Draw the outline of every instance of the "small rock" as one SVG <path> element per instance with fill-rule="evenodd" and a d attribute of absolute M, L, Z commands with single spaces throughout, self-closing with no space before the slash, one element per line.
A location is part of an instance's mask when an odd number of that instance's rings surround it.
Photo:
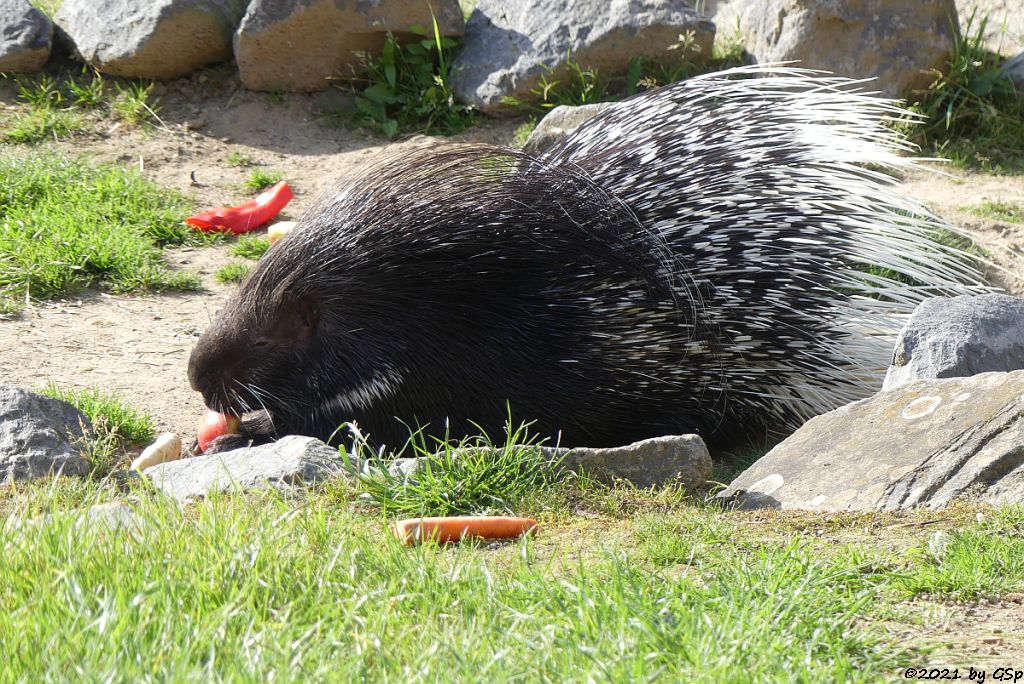
<path fill-rule="evenodd" d="M 81 59 L 101 72 L 119 76 L 164 79 L 183 76 L 202 66 L 227 59 L 231 56 L 231 39 L 245 9 L 244 0 L 107 0 L 99 4 L 94 0 L 64 0 L 54 19 Z"/>
<path fill-rule="evenodd" d="M 628 2 L 608 2 L 604 0 L 575 0 L 571 3 L 552 3 L 545 0 L 479 0 L 467 23 L 462 49 L 453 63 L 453 89 L 459 98 L 486 113 L 499 114 L 506 110 L 507 97 L 530 103 L 538 98 L 534 91 L 544 74 L 550 73 L 550 80 L 563 80 L 568 76 L 567 61 L 569 57 L 585 69 L 596 69 L 603 79 L 625 75 L 631 59 L 638 56 L 659 59 L 686 57 L 697 58 L 709 54 L 715 33 L 715 24 L 700 17 L 687 0 L 632 0 Z M 681 36 L 692 36 L 687 55 L 680 55 L 680 50 L 670 51 L 671 47 L 679 45 Z"/>
<path fill-rule="evenodd" d="M 198 130 L 203 128 L 207 125 L 207 121 L 203 118 L 196 119 L 185 121 L 185 128 L 188 130 Z"/>
<path fill-rule="evenodd" d="M 896 510 L 924 506 L 941 509 L 956 498 L 995 505 L 1024 501 L 1024 370 L 1007 373 L 986 373 L 969 377 L 918 381 L 815 417 L 736 478 L 719 496 L 734 500 L 740 508 L 806 509 L 819 511 Z"/>
<path fill-rule="evenodd" d="M 285 491 L 293 490 L 340 475 L 345 471 L 345 464 L 337 450 L 314 438 L 299 436 L 288 436 L 270 444 L 195 457 L 162 464 L 146 469 L 143 474 L 166 494 L 180 500 L 194 499 L 211 493 L 264 488 L 272 486 Z"/>
<path fill-rule="evenodd" d="M 23 0 L 0 0 L 0 73 L 15 72 L 33 72 L 42 68 L 49 58 L 53 33 L 53 25 L 46 15 Z"/>
<path fill-rule="evenodd" d="M 573 106 L 559 106 L 554 108 L 540 121 L 523 146 L 523 151 L 529 154 L 537 155 L 547 150 L 571 131 L 581 124 L 596 116 L 608 108 L 613 107 L 615 103 L 600 103 L 591 105 Z"/>
<path fill-rule="evenodd" d="M 969 376 L 992 371 L 1005 372 L 1024 369 L 1024 299 L 1002 294 L 987 294 L 927 299 L 917 307 L 898 336 L 892 361 L 883 384 L 883 390 L 890 390 L 915 380 Z"/>
<path fill-rule="evenodd" d="M 16 387 L 0 385 L 0 485 L 16 481 L 28 480 L 51 475 L 88 475 L 91 469 L 90 462 L 81 454 L 81 445 L 87 431 L 91 430 L 91 424 L 83 413 L 66 402 L 33 393 Z"/>
<path fill-rule="evenodd" d="M 692 490 L 702 487 L 711 475 L 712 463 L 708 450 L 702 439 L 696 435 L 658 437 L 640 441 L 622 447 L 604 448 L 543 448 L 544 455 L 553 459 L 563 457 L 561 469 L 572 472 L 585 472 L 599 481 L 609 483 L 619 480 L 626 480 L 638 487 L 646 487 L 674 483 Z"/>

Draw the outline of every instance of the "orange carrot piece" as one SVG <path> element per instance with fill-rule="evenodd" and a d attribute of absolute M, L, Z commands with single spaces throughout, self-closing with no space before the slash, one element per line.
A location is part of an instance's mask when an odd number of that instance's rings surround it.
<path fill-rule="evenodd" d="M 395 525 L 395 533 L 406 545 L 413 545 L 429 540 L 435 540 L 441 542 L 457 542 L 467 538 L 494 539 L 509 539 L 516 538 L 524 534 L 536 534 L 537 524 L 535 519 L 504 516 L 453 516 L 451 517 L 430 517 L 399 520 Z"/>

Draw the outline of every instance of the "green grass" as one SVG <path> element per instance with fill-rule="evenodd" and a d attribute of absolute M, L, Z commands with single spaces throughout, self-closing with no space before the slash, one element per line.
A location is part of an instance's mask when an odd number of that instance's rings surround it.
<path fill-rule="evenodd" d="M 109 473 L 127 448 L 148 444 L 155 438 L 155 431 L 151 417 L 130 407 L 120 395 L 97 388 L 70 388 L 48 383 L 39 393 L 67 402 L 82 411 L 92 424 L 92 433 L 87 435 L 82 450 L 93 465 L 94 474 L 101 476 Z"/>
<path fill-rule="evenodd" d="M 112 80 L 114 89 L 107 88 L 107 82 L 101 74 L 84 66 L 76 71 L 64 67 L 56 76 L 48 74 L 25 76 L 2 75 L 16 84 L 18 100 L 26 107 L 14 114 L 3 136 L 6 141 L 22 144 L 36 144 L 49 139 L 60 140 L 85 127 L 88 121 L 108 117 L 117 118 L 132 125 L 138 125 L 150 121 L 157 121 L 158 104 L 152 96 L 153 85 L 148 83 Z"/>
<path fill-rule="evenodd" d="M 412 516 L 451 515 L 481 513 L 503 514 L 510 513 L 526 498 L 543 492 L 557 483 L 550 461 L 528 434 L 526 425 L 507 432 L 505 440 L 496 444 L 485 435 L 457 442 L 428 440 L 419 432 L 412 436 L 403 452 L 404 456 L 422 458 L 424 464 L 413 477 L 389 474 L 384 464 L 361 479 L 362 490 L 386 513 Z"/>
<path fill-rule="evenodd" d="M 1024 204 L 1016 203 L 993 201 L 987 201 L 975 206 L 968 208 L 971 212 L 983 217 L 994 219 L 1000 221 L 1014 223 L 1024 223 Z"/>
<path fill-rule="evenodd" d="M 254 161 L 250 156 L 239 152 L 232 152 L 227 159 L 227 165 L 234 167 L 243 167 L 253 165 Z"/>
<path fill-rule="evenodd" d="M 251 260 L 258 260 L 266 251 L 270 247 L 270 243 L 268 239 L 251 234 L 247 234 L 239 237 L 230 250 L 232 255 Z"/>
<path fill-rule="evenodd" d="M 906 514 L 746 514 L 725 511 L 673 488 L 599 487 L 580 479 L 554 477 L 522 427 L 495 446 L 483 437 L 446 449 L 411 483 L 373 473 L 353 483 L 329 481 L 301 496 L 238 492 L 182 507 L 135 481 L 126 484 L 144 528 L 140 534 L 81 523 L 79 512 L 90 505 L 125 497 L 109 480 L 47 480 L 0 489 L 0 634 L 6 635 L 2 681 L 92 680 L 115 679 L 346 681 L 877 681 L 928 656 L 886 628 L 902 616 L 907 629 L 923 625 L 927 612 L 899 610 L 909 595 L 921 602 L 1000 595 L 1024 587 L 1024 505 L 987 510 L 979 521 L 972 509 Z M 498 512 L 537 516 L 541 533 L 509 544 L 404 547 L 390 534 L 391 515 Z M 414 433 L 406 454 L 433 454 L 434 448 Z M 3 519 L 45 516 L 50 518 L 36 525 L 5 524 Z M 497 447 L 499 453 L 480 459 L 473 446 Z"/>
<path fill-rule="evenodd" d="M 277 183 L 284 177 L 281 172 L 256 168 L 251 171 L 244 184 L 248 189 L 255 191 L 260 191 Z"/>
<path fill-rule="evenodd" d="M 223 284 L 241 283 L 251 270 L 251 266 L 242 263 L 234 262 L 221 267 L 215 274 L 216 281 Z"/>
<path fill-rule="evenodd" d="M 1024 167 L 1024 94 L 1015 89 L 1009 77 L 1000 73 L 1001 56 L 985 48 L 986 18 L 977 19 L 973 13 L 967 21 L 951 55 L 946 74 L 937 74 L 934 82 L 920 96 L 913 109 L 922 116 L 922 121 L 912 132 L 912 139 L 921 146 L 924 153 L 944 157 L 961 166 L 995 172 L 1020 172 Z"/>
<path fill-rule="evenodd" d="M 138 535 L 78 523 L 77 510 L 124 496 L 106 482 L 62 480 L 9 488 L 0 494 L 0 517 L 51 515 L 43 525 L 0 525 L 0 633 L 5 635 L 4 681 L 84 680 L 117 679 L 344 681 L 880 681 L 927 656 L 880 625 L 909 612 L 895 608 L 910 591 L 907 576 L 930 571 L 936 561 L 913 551 L 932 537 L 934 526 L 910 531 L 894 550 L 831 541 L 835 533 L 871 525 L 874 534 L 886 527 L 885 516 L 876 524 L 861 516 L 749 517 L 722 512 L 658 490 L 553 490 L 516 511 L 541 517 L 541 534 L 511 544 L 403 547 L 392 536 L 382 510 L 360 505 L 360 489 L 334 482 L 297 499 L 272 493 L 220 496 L 184 508 L 136 484 L 132 493 L 146 529 Z M 1019 590 L 1024 579 L 1018 546 L 1001 545 L 1001 538 L 1020 544 L 1020 515 L 1002 508 L 986 523 L 947 533 L 954 539 L 988 536 L 986 543 L 956 546 L 957 567 L 948 567 L 952 583 L 930 582 L 914 589 L 919 602 Z M 821 542 L 798 532 L 809 526 L 829 530 Z M 929 511 L 910 520 L 946 515 Z M 960 524 L 953 513 L 945 526 Z"/>
<path fill-rule="evenodd" d="M 199 280 L 194 274 L 171 272 L 161 257 L 160 246 L 203 240 L 181 222 L 192 206 L 177 192 L 160 189 L 131 170 L 107 165 L 95 165 L 50 154 L 35 153 L 24 156 L 8 155 L 0 158 L 0 301 L 9 306 L 30 297 L 44 300 L 94 285 L 115 291 L 142 290 L 195 289 Z"/>
<path fill-rule="evenodd" d="M 468 128 L 475 119 L 471 108 L 456 101 L 450 82 L 450 68 L 457 46 L 455 39 L 441 36 L 435 19 L 430 35 L 425 31 L 418 31 L 424 38 L 403 44 L 389 33 L 380 56 L 366 59 L 362 75 L 363 89 L 355 96 L 355 112 L 340 115 L 349 124 L 369 129 L 390 139 L 401 133 L 413 131 L 431 134 L 452 135 Z"/>

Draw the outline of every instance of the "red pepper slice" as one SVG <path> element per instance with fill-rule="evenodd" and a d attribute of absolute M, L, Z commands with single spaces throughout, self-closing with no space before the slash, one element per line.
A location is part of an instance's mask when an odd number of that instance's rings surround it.
<path fill-rule="evenodd" d="M 262 193 L 254 199 L 234 207 L 223 207 L 201 213 L 186 219 L 186 223 L 204 232 L 212 231 L 227 232 L 236 235 L 253 230 L 261 226 L 277 215 L 295 195 L 285 180 L 281 181 Z"/>

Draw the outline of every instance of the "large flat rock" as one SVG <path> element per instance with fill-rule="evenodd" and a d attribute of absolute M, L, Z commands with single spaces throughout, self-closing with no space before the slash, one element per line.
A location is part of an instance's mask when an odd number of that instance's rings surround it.
<path fill-rule="evenodd" d="M 939 508 L 959 498 L 993 504 L 1024 501 L 1024 370 L 1007 373 L 987 373 L 971 377 L 918 381 L 815 417 L 740 475 L 719 496 L 745 508 L 801 509 L 831 511 L 862 510 L 894 510 L 925 506 Z"/>

